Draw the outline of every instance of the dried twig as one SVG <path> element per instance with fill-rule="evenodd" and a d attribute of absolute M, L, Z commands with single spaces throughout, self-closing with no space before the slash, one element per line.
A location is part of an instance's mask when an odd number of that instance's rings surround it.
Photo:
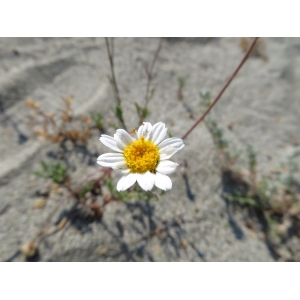
<path fill-rule="evenodd" d="M 205 117 L 220 98 L 229 85 L 236 75 L 247 59 L 251 51 L 255 45 L 255 44 L 258 39 L 258 37 L 257 37 L 253 39 L 253 40 L 247 51 L 239 64 L 232 74 L 223 87 L 220 91 L 219 93 L 211 104 L 206 110 L 203 114 L 192 126 L 183 136 L 182 139 L 185 139 L 193 130 Z"/>
<path fill-rule="evenodd" d="M 116 113 L 117 116 L 121 124 L 126 131 L 126 126 L 122 115 L 121 102 L 121 100 L 117 83 L 115 75 L 114 66 L 114 47 L 113 38 L 111 38 L 111 43 L 109 43 L 109 39 L 106 37 L 105 36 L 106 47 L 110 64 L 111 74 L 111 79 L 109 76 L 109 79 L 114 89 L 117 102 Z"/>
<path fill-rule="evenodd" d="M 40 229 L 35 237 L 32 241 L 32 243 L 36 243 L 43 235 L 45 229 L 49 224 L 50 223 L 52 218 L 60 207 L 65 203 L 68 198 L 63 199 L 65 200 L 59 201 L 59 202 L 53 210 L 48 216 L 46 220 Z"/>
<path fill-rule="evenodd" d="M 118 106 L 121 106 L 121 101 L 117 84 L 114 69 L 114 59 L 113 54 L 114 56 L 113 49 L 114 51 L 113 42 L 113 38 L 111 38 L 111 46 L 107 37 L 105 37 L 106 46 L 109 59 L 111 72 L 112 78 L 111 77 L 113 88 L 114 88 Z"/>
<path fill-rule="evenodd" d="M 142 110 L 141 111 L 139 123 L 142 124 L 148 104 L 152 97 L 151 94 L 149 95 L 150 86 L 153 76 L 154 67 L 158 57 L 158 55 L 161 49 L 162 45 L 163 38 L 160 38 L 159 41 L 158 46 L 155 53 L 151 64 L 151 65 L 149 70 L 146 64 L 145 69 L 145 70 L 147 77 L 147 83 L 145 99 L 145 104 Z"/>

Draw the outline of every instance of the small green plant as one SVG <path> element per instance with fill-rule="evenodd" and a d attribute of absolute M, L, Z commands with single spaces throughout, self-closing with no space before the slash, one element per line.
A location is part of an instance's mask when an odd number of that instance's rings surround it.
<path fill-rule="evenodd" d="M 219 127 L 217 122 L 212 116 L 208 116 L 204 121 L 213 138 L 215 144 L 219 150 L 223 150 L 227 148 L 228 148 L 229 142 L 224 137 L 224 131 L 223 129 Z M 211 103 L 211 98 L 210 93 L 208 89 L 202 89 L 199 94 L 199 95 L 201 99 L 201 103 L 204 107 L 208 107 Z M 227 156 L 230 157 L 229 153 Z"/>
<path fill-rule="evenodd" d="M 187 76 L 183 77 L 179 77 L 178 80 L 179 85 L 177 93 L 177 98 L 178 100 L 182 100 L 184 97 L 183 93 L 183 89 L 185 85 L 187 78 Z"/>
<path fill-rule="evenodd" d="M 270 183 L 267 179 L 263 178 L 258 184 L 257 192 L 261 201 L 262 206 L 265 208 L 269 208 L 270 206 L 270 202 L 272 198 L 277 191 L 276 187 L 274 185 L 271 189 Z"/>
<path fill-rule="evenodd" d="M 256 171 L 256 167 L 257 163 L 256 158 L 256 152 L 255 152 L 253 147 L 252 145 L 248 145 L 247 148 L 248 159 L 249 167 L 250 172 L 253 173 Z"/>
<path fill-rule="evenodd" d="M 283 163 L 279 169 L 259 179 L 257 177 L 257 154 L 252 145 L 248 145 L 246 149 L 246 153 L 248 161 L 248 171 L 238 172 L 233 167 L 242 151 L 230 152 L 229 142 L 224 138 L 224 130 L 218 125 L 217 120 L 208 115 L 204 121 L 209 131 L 218 150 L 222 170 L 225 175 L 230 186 L 230 192 L 223 194 L 227 201 L 246 207 L 253 212 L 258 212 L 257 216 L 265 221 L 266 227 L 264 231 L 268 240 L 275 248 L 291 235 L 295 235 L 300 236 L 300 231 L 298 230 L 300 219 L 300 187 L 298 178 L 299 174 L 299 163 L 300 149 L 287 158 L 287 162 Z M 200 91 L 201 105 L 205 108 L 209 107 L 212 103 L 209 91 L 206 88 Z"/>
<path fill-rule="evenodd" d="M 103 130 L 103 116 L 102 114 L 98 112 L 98 113 L 93 112 L 90 114 L 92 119 L 95 124 L 95 125 L 99 130 Z"/>
<path fill-rule="evenodd" d="M 90 182 L 88 183 L 81 188 L 78 194 L 79 194 L 80 197 L 84 197 L 87 193 L 93 190 L 94 186 L 92 182 Z"/>
<path fill-rule="evenodd" d="M 179 77 L 178 79 L 179 85 L 183 87 L 185 84 L 187 77 Z"/>
<path fill-rule="evenodd" d="M 219 150 L 223 150 L 227 148 L 229 143 L 224 137 L 224 131 L 222 128 L 218 127 L 216 120 L 211 117 L 208 117 L 206 123 L 209 130 L 214 140 L 214 142 Z"/>
<path fill-rule="evenodd" d="M 67 167 L 63 164 L 59 162 L 51 163 L 46 163 L 45 161 L 41 161 L 42 171 L 34 171 L 33 174 L 40 177 L 47 178 L 51 179 L 54 183 L 59 184 L 60 184 L 64 183 L 67 177 Z"/>
<path fill-rule="evenodd" d="M 212 101 L 211 94 L 210 96 L 210 91 L 208 89 L 204 88 L 200 91 L 199 95 L 201 100 L 201 104 L 205 106 L 203 107 L 207 107 L 210 106 L 210 105 Z"/>
<path fill-rule="evenodd" d="M 143 119 L 147 118 L 150 114 L 150 112 L 148 108 L 147 107 L 143 108 L 137 103 L 135 101 L 136 112 L 137 110 L 137 115 L 138 115 L 140 119 Z M 150 99 L 151 99 L 153 95 L 151 92 Z M 154 94 L 154 89 L 152 89 L 152 90 Z"/>
<path fill-rule="evenodd" d="M 122 106 L 118 106 L 118 104 L 115 108 L 115 114 L 118 120 L 122 123 L 124 123 L 123 115 L 123 111 L 121 107 Z"/>
<path fill-rule="evenodd" d="M 300 150 L 296 150 L 293 154 L 289 156 L 286 163 L 281 164 L 281 168 L 282 170 L 283 171 L 278 174 L 278 179 L 285 188 L 286 192 L 296 197 L 297 194 L 299 194 L 300 187 L 297 178 L 297 172 L 298 174 L 300 169 L 299 166 L 299 160 L 298 156 L 300 156 Z"/>
<path fill-rule="evenodd" d="M 257 207 L 258 206 L 257 202 L 253 199 L 251 195 L 248 194 L 246 195 L 241 194 L 243 193 L 237 192 L 237 196 L 229 195 L 231 194 L 226 194 L 226 199 L 230 202 L 234 202 L 239 204 L 243 206 Z"/>

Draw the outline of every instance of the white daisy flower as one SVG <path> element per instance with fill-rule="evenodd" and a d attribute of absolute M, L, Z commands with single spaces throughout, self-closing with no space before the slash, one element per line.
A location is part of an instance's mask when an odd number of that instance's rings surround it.
<path fill-rule="evenodd" d="M 137 131 L 133 130 L 131 134 L 122 129 L 118 129 L 113 137 L 106 135 L 101 135 L 100 140 L 103 144 L 117 153 L 108 153 L 100 155 L 97 160 L 98 164 L 104 167 L 109 167 L 119 172 L 123 175 L 118 182 L 117 187 L 117 191 L 123 191 L 131 187 L 137 181 L 141 188 L 146 191 L 150 191 L 154 185 L 159 188 L 166 191 L 172 189 L 172 183 L 168 175 L 176 171 L 178 164 L 168 159 L 184 147 L 183 140 L 179 138 L 169 138 L 163 141 L 167 133 L 167 129 L 164 123 L 160 122 L 152 125 L 148 122 L 144 122 Z"/>

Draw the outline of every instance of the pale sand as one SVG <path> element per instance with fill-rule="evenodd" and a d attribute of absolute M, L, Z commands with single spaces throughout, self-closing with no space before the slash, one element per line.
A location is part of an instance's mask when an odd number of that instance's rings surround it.
<path fill-rule="evenodd" d="M 173 189 L 156 202 L 147 203 L 134 201 L 127 204 L 117 203 L 107 206 L 102 222 L 86 224 L 78 222 L 81 231 L 74 226 L 48 237 L 41 243 L 38 260 L 47 261 L 274 261 L 273 257 L 258 232 L 254 233 L 245 226 L 246 211 L 227 209 L 222 196 L 222 179 L 214 146 L 206 127 L 202 124 L 185 140 L 186 148 L 176 155 L 173 160 L 179 162 L 186 158 L 189 166 L 187 173 L 193 200 L 188 197 L 185 183 L 179 171 L 172 175 Z M 104 39 L 98 38 L 0 38 L 0 134 L 1 138 L 0 147 L 0 260 L 7 260 L 25 243 L 32 239 L 55 204 L 55 198 L 50 198 L 45 209 L 39 210 L 31 208 L 39 198 L 35 193 L 38 184 L 45 185 L 46 181 L 34 177 L 31 172 L 38 169 L 40 160 L 45 159 L 46 155 L 57 150 L 57 146 L 39 142 L 25 125 L 24 116 L 29 112 L 24 107 L 24 100 L 28 95 L 51 111 L 60 106 L 60 96 L 74 95 L 76 116 L 94 110 L 100 110 L 108 119 L 113 117 L 111 110 L 115 103 L 112 90 L 105 75 L 110 73 Z M 249 142 L 257 150 L 259 174 L 265 174 L 275 167 L 297 148 L 296 144 L 300 142 L 300 101 L 300 38 L 264 38 L 266 60 L 251 56 L 212 112 L 234 145 L 244 150 Z M 160 121 L 165 122 L 173 136 L 181 137 L 193 122 L 183 104 L 176 99 L 179 77 L 188 76 L 184 92 L 184 100 L 196 116 L 200 115 L 199 91 L 206 86 L 214 97 L 238 63 L 242 56 L 237 37 L 216 39 L 185 39 L 165 40 L 157 62 L 153 83 L 156 89 L 154 97 L 149 106 L 152 115 L 146 120 L 154 123 Z M 146 78 L 143 67 L 145 63 L 150 63 L 159 39 L 135 38 L 117 38 L 115 42 L 115 68 L 123 103 L 125 119 L 129 129 L 137 126 L 134 102 L 143 103 L 146 89 Z M 98 140 L 98 135 L 89 141 L 89 148 L 94 154 L 90 167 L 82 159 L 82 154 L 70 154 L 71 165 L 75 168 L 74 177 L 96 168 L 96 156 L 108 151 Z M 147 214 L 150 219 L 150 227 L 166 226 L 167 230 L 159 237 L 152 237 L 147 243 Z M 238 166 L 246 167 L 246 159 L 240 159 Z M 53 225 L 59 218 L 60 210 L 51 221 Z M 12 259 L 16 261 L 23 261 L 20 254 Z M 184 221 L 180 226 L 175 222 L 179 217 Z M 225 127 L 230 123 L 234 124 L 232 131 Z M 31 182 L 36 182 L 36 187 L 28 187 Z M 108 134 L 114 134 L 111 127 Z M 5 208 L 1 214 L 1 207 Z"/>

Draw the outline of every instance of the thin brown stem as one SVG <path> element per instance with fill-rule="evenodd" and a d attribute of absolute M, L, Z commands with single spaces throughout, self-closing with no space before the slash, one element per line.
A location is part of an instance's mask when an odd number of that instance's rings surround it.
<path fill-rule="evenodd" d="M 109 40 L 106 36 L 105 38 L 106 47 L 110 64 L 111 74 L 111 76 L 110 81 L 114 89 L 115 93 L 116 100 L 117 104 L 117 106 L 122 112 L 121 107 L 121 100 L 117 83 L 114 68 L 114 47 L 113 38 L 111 39 L 111 43 L 109 43 Z M 124 129 L 126 129 L 126 126 L 122 115 L 121 117 L 117 115 L 119 120 Z"/>
<path fill-rule="evenodd" d="M 119 92 L 116 80 L 114 69 L 113 49 L 113 43 L 111 43 L 112 45 L 112 49 L 111 49 L 108 38 L 106 37 L 105 36 L 106 47 L 109 59 L 111 72 L 112 78 L 112 82 L 115 92 L 117 101 L 117 105 L 120 106 L 121 104 L 121 100 L 119 94 Z"/>
<path fill-rule="evenodd" d="M 254 46 L 258 39 L 258 37 L 255 37 L 252 42 L 241 61 L 230 77 L 227 81 L 214 100 L 211 104 L 202 115 L 192 126 L 183 136 L 182 139 L 185 139 L 192 131 L 205 117 L 220 98 L 229 85 L 236 75 L 247 59 Z"/>
<path fill-rule="evenodd" d="M 156 198 L 157 201 L 159 201 L 159 197 L 154 193 L 150 191 L 146 192 L 153 197 Z"/>
<path fill-rule="evenodd" d="M 60 207 L 65 203 L 68 198 L 65 198 L 65 199 L 59 202 L 58 203 L 55 207 L 53 211 L 49 214 L 46 220 L 40 229 L 37 234 L 32 241 L 34 243 L 36 243 L 43 234 L 43 233 L 45 229 L 49 224 L 52 218 Z"/>
<path fill-rule="evenodd" d="M 145 99 L 145 104 L 141 112 L 139 123 L 142 124 L 144 117 L 145 112 L 147 109 L 148 104 L 151 98 L 149 95 L 150 85 L 152 80 L 154 68 L 156 62 L 158 57 L 158 55 L 161 49 L 162 45 L 163 38 L 160 38 L 159 41 L 158 46 L 156 50 L 149 70 L 147 66 L 145 66 L 145 70 L 147 77 L 147 83 Z"/>

